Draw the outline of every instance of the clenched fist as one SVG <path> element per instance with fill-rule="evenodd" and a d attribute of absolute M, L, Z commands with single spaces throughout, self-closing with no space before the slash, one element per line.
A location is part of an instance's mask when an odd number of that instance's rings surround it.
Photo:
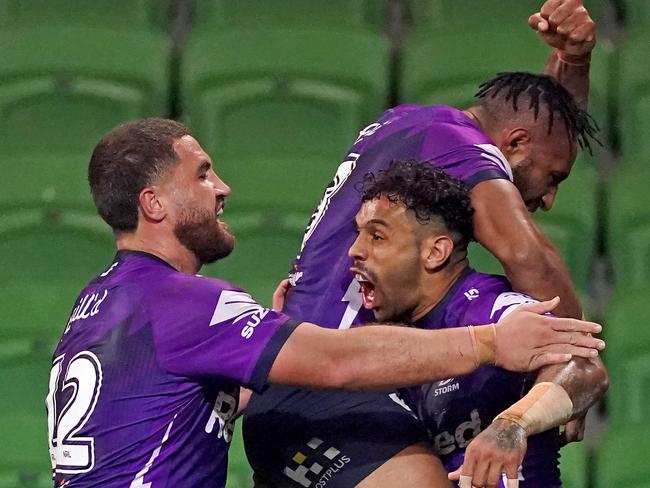
<path fill-rule="evenodd" d="M 538 12 L 530 16 L 528 20 L 529 26 L 550 46 L 570 57 L 584 58 L 589 56 L 595 44 L 595 24 L 583 4 L 583 0 L 546 0 Z"/>

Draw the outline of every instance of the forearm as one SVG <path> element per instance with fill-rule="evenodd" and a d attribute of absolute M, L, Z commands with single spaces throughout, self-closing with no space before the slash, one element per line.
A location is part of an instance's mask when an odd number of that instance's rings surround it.
<path fill-rule="evenodd" d="M 579 417 L 586 413 L 589 408 L 602 398 L 608 387 L 608 375 L 605 367 L 600 358 L 591 359 L 575 358 L 568 363 L 544 367 L 539 372 L 536 383 L 551 382 L 560 385 L 566 392 L 571 400 L 573 405 L 571 418 Z"/>
<path fill-rule="evenodd" d="M 561 296 L 561 302 L 555 312 L 558 316 L 578 318 L 582 318 L 582 310 L 579 299 L 568 270 L 553 245 L 545 239 L 533 248 L 529 248 L 523 252 L 513 253 L 501 259 L 504 270 L 514 290 L 533 296 L 538 299 L 545 300 L 557 296 Z"/>
<path fill-rule="evenodd" d="M 543 73 L 554 77 L 573 95 L 579 107 L 586 110 L 588 104 L 589 88 L 590 55 L 580 56 L 572 56 L 567 54 L 561 53 L 556 49 L 554 49 L 545 66 Z"/>
<path fill-rule="evenodd" d="M 477 357 L 474 351 L 470 334 L 467 327 L 430 331 L 393 326 L 369 326 L 343 330 L 329 330 L 303 323 L 289 339 L 281 351 L 283 361 L 276 361 L 268 377 L 271 383 L 317 388 L 359 390 L 385 390 L 400 386 L 414 385 L 469 373 L 477 367 Z M 309 361 L 304 361 L 305 351 L 309 351 Z"/>

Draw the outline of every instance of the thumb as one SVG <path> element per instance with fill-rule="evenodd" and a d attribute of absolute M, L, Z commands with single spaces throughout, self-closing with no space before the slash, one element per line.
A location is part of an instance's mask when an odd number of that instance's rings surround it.
<path fill-rule="evenodd" d="M 461 475 L 461 471 L 463 466 L 461 465 L 459 468 L 452 472 L 448 473 L 448 479 L 452 481 L 457 481 L 459 480 Z"/>
<path fill-rule="evenodd" d="M 560 298 L 557 296 L 553 298 L 553 299 L 535 303 L 531 303 L 519 306 L 516 310 L 519 311 L 525 311 L 535 313 L 542 315 L 551 312 L 558 306 L 560 302 Z"/>
<path fill-rule="evenodd" d="M 529 26 L 533 29 L 537 31 L 542 33 L 548 31 L 550 26 L 548 21 L 544 18 L 542 16 L 540 12 L 537 12 L 529 17 L 528 22 Z"/>

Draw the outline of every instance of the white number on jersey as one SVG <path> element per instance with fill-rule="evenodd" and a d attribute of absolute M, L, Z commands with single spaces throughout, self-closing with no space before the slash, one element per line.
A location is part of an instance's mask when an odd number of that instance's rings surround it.
<path fill-rule="evenodd" d="M 60 389 L 63 355 L 56 358 L 51 371 L 49 383 L 49 390 L 46 400 L 50 453 L 53 469 L 60 473 L 69 474 L 88 472 L 94 467 L 94 437 L 75 436 L 84 427 L 94 410 L 100 393 L 102 382 L 102 368 L 99 360 L 91 351 L 83 351 L 74 356 L 69 364 Z M 56 405 L 57 392 L 63 393 L 70 390 L 70 397 L 65 405 Z"/>

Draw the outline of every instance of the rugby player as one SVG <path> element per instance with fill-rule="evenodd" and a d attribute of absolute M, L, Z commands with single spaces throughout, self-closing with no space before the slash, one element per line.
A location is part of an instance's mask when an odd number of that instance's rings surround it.
<path fill-rule="evenodd" d="M 478 273 L 470 269 L 465 250 L 472 237 L 472 211 L 466 185 L 440 170 L 419 162 L 395 162 L 376 179 L 370 173 L 363 179 L 363 204 L 355 219 L 358 234 L 348 253 L 353 260 L 351 271 L 361 285 L 364 308 L 372 311 L 377 321 L 410 324 L 422 329 L 445 329 L 449 323 L 467 325 L 505 318 L 521 305 L 536 302 L 530 296 L 514 292 L 505 277 Z M 583 368 L 570 363 L 559 369 L 545 368 L 536 377 L 507 372 L 497 367 L 484 367 L 469 375 L 447 379 L 403 392 L 403 397 L 428 430 L 432 449 L 448 471 L 455 471 L 453 479 L 458 479 L 467 446 L 476 435 L 486 430 L 464 464 L 460 488 L 517 486 L 519 478 L 527 488 L 561 488 L 557 464 L 561 442 L 558 428 L 549 430 L 585 413 L 606 391 L 608 377 L 601 363 L 594 362 Z M 422 444 L 414 445 L 382 460 L 382 453 L 390 452 L 406 437 L 399 429 L 408 423 L 381 402 L 370 406 L 366 403 L 373 398 L 354 394 L 276 388 L 250 403 L 245 414 L 244 432 L 247 452 L 260 487 L 328 486 L 333 487 L 449 486 L 444 470 Z M 317 449 L 308 449 L 313 440 L 337 450 L 337 456 L 327 460 Z M 322 468 L 316 472 L 306 471 L 302 457 L 309 457 Z M 394 393 L 386 396 L 406 411 L 410 411 Z M 303 408 L 297 416 L 291 407 L 298 400 Z M 522 401 L 499 414 L 529 391 Z M 519 473 L 530 434 L 529 450 Z"/>
<path fill-rule="evenodd" d="M 480 364 L 499 364 L 514 370 L 533 370 L 541 365 L 568 361 L 572 355 L 592 356 L 605 344 L 588 336 L 573 345 L 573 331 L 598 332 L 599 325 L 570 319 L 553 319 L 525 312 L 498 329 L 489 325 L 473 329 L 481 339 L 475 348 L 468 328 L 434 332 L 388 327 L 370 327 L 347 331 L 335 331 L 301 322 L 257 304 L 246 292 L 229 283 L 196 275 L 202 265 L 226 256 L 233 248 L 234 238 L 220 217 L 230 189 L 215 173 L 210 159 L 184 125 L 165 119 L 144 119 L 115 128 L 96 145 L 89 166 L 90 189 L 98 212 L 114 231 L 117 257 L 81 291 L 55 352 L 46 401 L 50 449 L 55 487 L 127 487 L 174 486 L 192 488 L 221 487 L 225 484 L 227 453 L 241 384 L 258 391 L 269 382 L 310 387 L 377 390 L 471 372 Z M 528 309 L 542 313 L 551 310 L 556 303 L 551 302 Z M 521 330 L 533 329 L 529 339 L 520 344 Z"/>
<path fill-rule="evenodd" d="M 327 188 L 308 226 L 290 277 L 291 288 L 287 293 L 284 311 L 290 315 L 331 328 L 344 328 L 373 320 L 372 314 L 363 308 L 360 284 L 349 272 L 350 260 L 346 253 L 355 239 L 354 218 L 360 207 L 357 188 L 366 173 L 385 169 L 391 160 L 416 160 L 435 166 L 458 178 L 468 185 L 474 213 L 474 237 L 499 259 L 514 290 L 542 299 L 558 295 L 563 299 L 557 314 L 580 318 L 582 311 L 567 270 L 551 241 L 545 236 L 530 214 L 540 208 L 550 211 L 561 182 L 568 176 L 579 147 L 587 148 L 595 130 L 585 109 L 588 96 L 590 55 L 595 43 L 595 26 L 581 0 L 548 0 L 529 19 L 529 25 L 554 49 L 542 75 L 523 73 L 503 73 L 481 85 L 478 105 L 463 111 L 451 107 L 402 105 L 388 111 L 376 122 L 362 130 Z M 347 477 L 341 486 L 354 486 L 397 453 L 418 455 L 419 430 L 410 428 L 410 415 L 388 395 L 368 395 L 349 400 L 350 416 L 365 419 L 362 425 L 354 425 L 357 439 L 368 438 L 368 443 L 357 445 L 361 452 L 373 446 L 376 457 Z M 305 392 L 289 388 L 271 388 L 263 395 L 253 395 L 251 402 L 257 422 L 244 421 L 245 439 L 261 438 L 264 418 L 301 417 Z M 269 437 L 266 444 L 267 455 L 272 458 L 283 449 L 278 438 Z M 569 440 L 581 437 L 581 430 L 575 424 L 564 431 Z M 270 459 L 252 467 L 277 466 L 277 460 Z M 341 438 L 346 439 L 348 422 L 340 425 Z M 575 361 L 572 366 L 590 368 L 588 364 Z M 386 417 L 390 417 L 391 432 L 387 427 Z"/>

